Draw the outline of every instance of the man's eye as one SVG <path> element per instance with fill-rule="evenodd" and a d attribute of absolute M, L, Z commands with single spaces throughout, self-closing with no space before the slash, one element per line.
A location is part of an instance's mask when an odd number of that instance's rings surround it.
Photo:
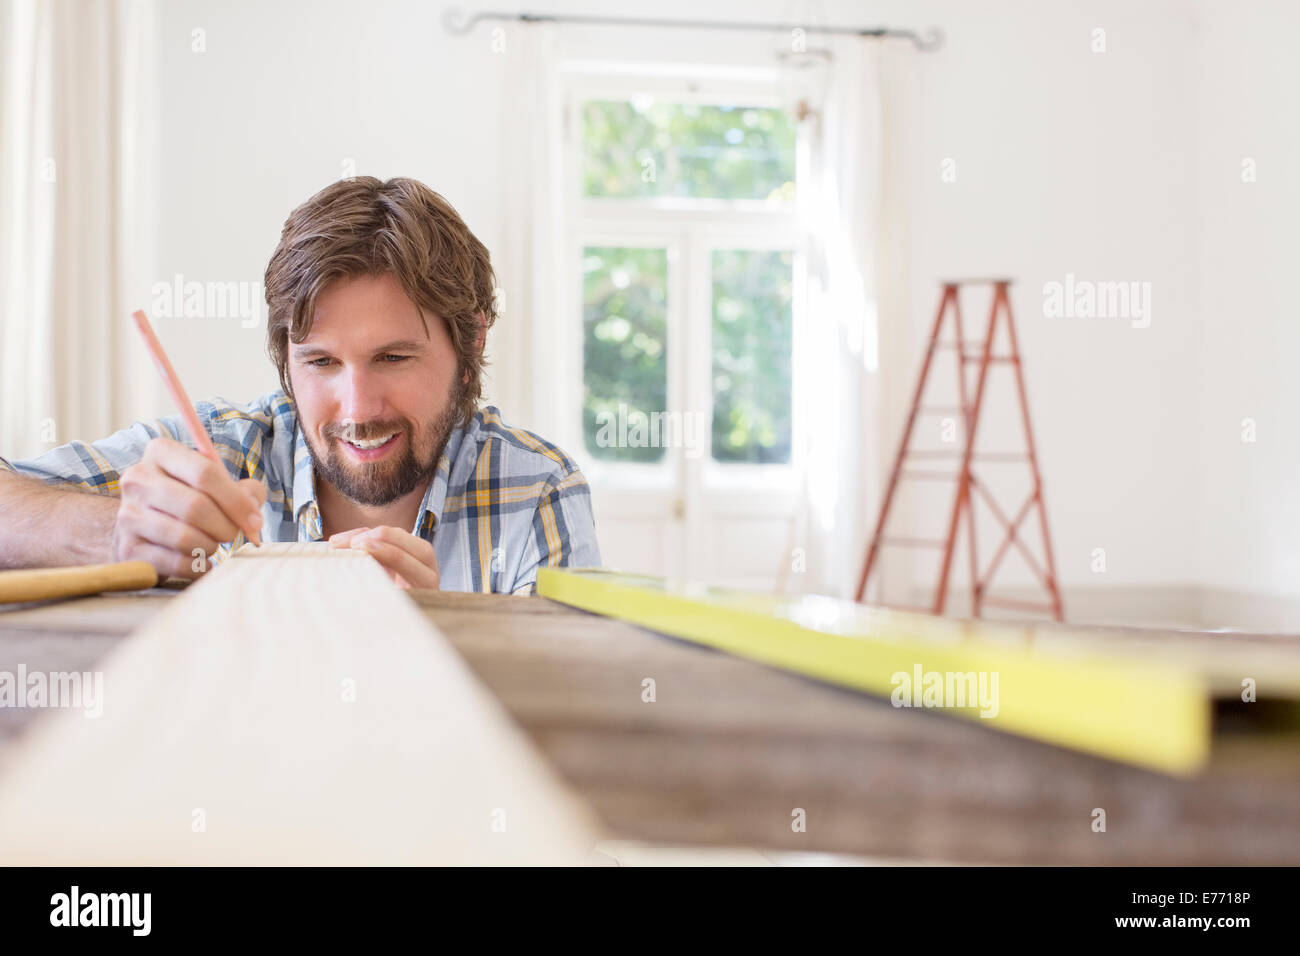
<path fill-rule="evenodd" d="M 326 367 L 333 359 L 328 358 L 318 358 L 307 362 L 311 365 L 320 368 Z"/>
<path fill-rule="evenodd" d="M 402 362 L 409 359 L 411 356 L 391 354 L 387 354 L 383 356 L 384 360 L 390 364 L 394 364 Z"/>

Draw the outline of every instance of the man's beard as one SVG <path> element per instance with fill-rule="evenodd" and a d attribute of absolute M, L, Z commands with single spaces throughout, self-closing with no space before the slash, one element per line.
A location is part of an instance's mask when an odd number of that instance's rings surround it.
<path fill-rule="evenodd" d="M 427 426 L 417 443 L 414 425 L 406 419 L 357 423 L 334 423 L 324 429 L 328 453 L 322 456 L 308 436 L 307 442 L 313 461 L 317 478 L 327 481 L 343 495 L 358 504 L 366 506 L 385 506 L 410 493 L 433 476 L 452 430 L 459 424 L 463 386 L 453 385 L 446 410 Z M 337 443 L 345 437 L 363 441 L 399 431 L 404 437 L 404 446 L 397 455 L 375 462 L 346 461 Z M 428 458 L 419 458 L 419 449 L 429 449 Z"/>

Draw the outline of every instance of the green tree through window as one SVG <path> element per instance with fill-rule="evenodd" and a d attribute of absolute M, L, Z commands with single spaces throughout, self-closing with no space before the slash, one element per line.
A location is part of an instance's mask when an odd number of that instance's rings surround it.
<path fill-rule="evenodd" d="M 796 122 L 782 110 L 764 107 L 665 102 L 636 99 L 582 101 L 582 194 L 585 201 L 598 201 L 604 217 L 613 203 L 626 203 L 627 210 L 652 209 L 679 228 L 671 216 L 726 217 L 731 226 L 754 214 L 752 207 L 727 205 L 726 201 L 759 201 L 784 215 L 794 215 Z M 711 315 L 683 314 L 687 348 L 709 349 L 713 460 L 724 463 L 781 464 L 790 462 L 792 442 L 792 252 L 731 248 L 712 250 Z M 668 408 L 668 268 L 670 239 L 655 249 L 609 239 L 583 249 L 584 377 L 583 424 L 586 450 L 596 460 L 650 463 L 666 460 L 664 447 L 636 447 L 634 422 L 675 410 Z M 707 237 L 707 219 L 682 219 L 681 234 L 691 236 L 703 221 Z M 683 272 L 683 288 L 694 289 L 707 278 Z M 623 224 L 613 218 L 613 236 L 621 235 Z M 635 225 L 626 227 L 629 235 L 641 238 Z"/>
<path fill-rule="evenodd" d="M 715 250 L 712 257 L 713 276 L 712 363 L 713 387 L 712 455 L 718 462 L 789 463 L 792 440 L 792 253 L 784 251 Z"/>
<path fill-rule="evenodd" d="M 616 461 L 654 462 L 664 458 L 663 447 L 623 447 L 607 441 L 612 429 L 600 427 L 613 422 L 612 432 L 617 440 L 621 424 L 637 413 L 647 415 L 667 409 L 667 252 L 663 249 L 588 247 L 584 249 L 584 432 L 586 448 L 595 458 Z"/>
<path fill-rule="evenodd" d="M 587 197 L 658 198 L 666 197 L 790 201 L 794 199 L 796 126 L 788 115 L 778 109 L 630 101 L 587 101 L 583 106 L 584 153 L 583 192 Z"/>

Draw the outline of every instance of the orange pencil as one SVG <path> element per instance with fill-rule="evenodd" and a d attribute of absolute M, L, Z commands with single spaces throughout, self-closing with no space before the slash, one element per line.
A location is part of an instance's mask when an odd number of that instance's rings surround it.
<path fill-rule="evenodd" d="M 133 317 L 158 370 L 201 454 L 220 465 L 221 460 L 206 430 L 201 424 L 185 390 L 143 311 L 139 309 L 133 313 Z M 252 543 L 260 544 L 260 538 Z"/>

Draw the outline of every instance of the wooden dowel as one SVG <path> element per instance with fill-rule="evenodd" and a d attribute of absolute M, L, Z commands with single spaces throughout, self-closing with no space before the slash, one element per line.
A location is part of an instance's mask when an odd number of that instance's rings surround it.
<path fill-rule="evenodd" d="M 36 601 L 64 597 L 93 594 L 108 591 L 130 590 L 155 587 L 158 583 L 157 571 L 146 561 L 128 561 L 115 563 L 43 569 L 25 569 L 0 571 L 0 603 Z"/>

